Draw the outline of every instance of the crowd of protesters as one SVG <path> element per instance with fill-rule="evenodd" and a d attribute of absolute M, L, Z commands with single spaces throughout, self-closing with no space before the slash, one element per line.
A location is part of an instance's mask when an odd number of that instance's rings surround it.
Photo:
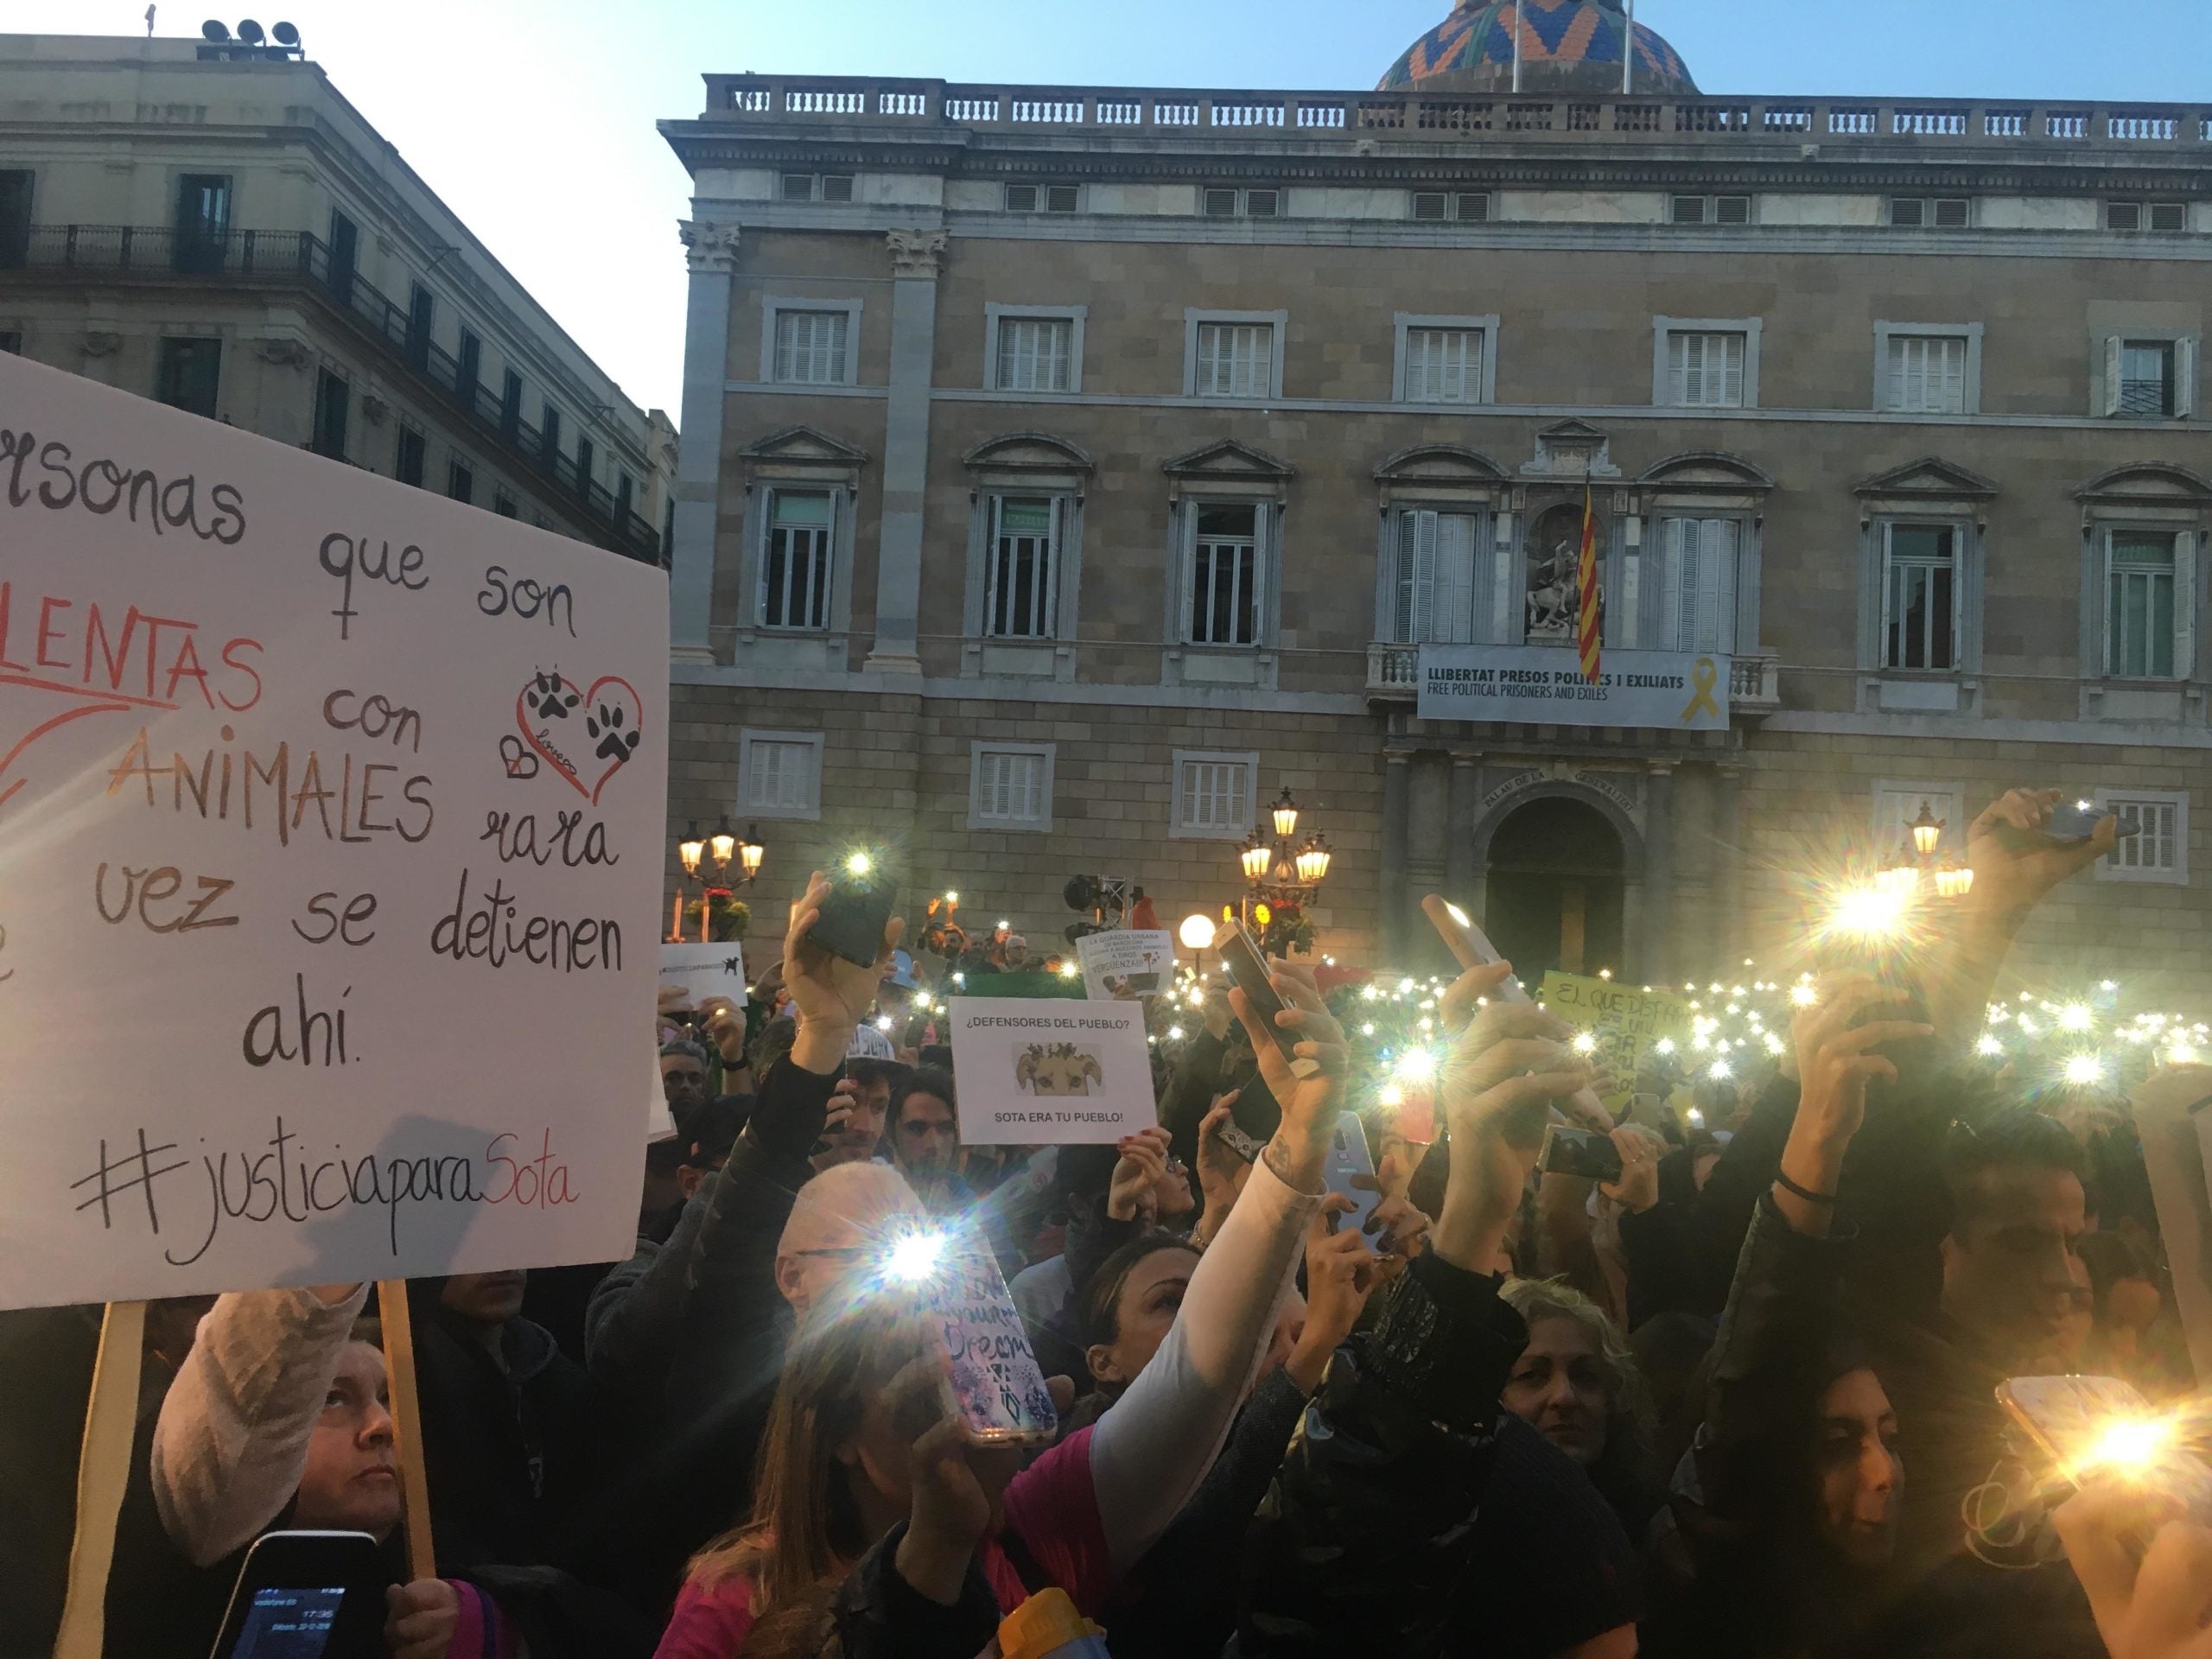
<path fill-rule="evenodd" d="M 2185 1417 L 2192 1395 L 2140 1156 L 2124 1109 L 2086 1129 L 1963 1065 L 2015 933 L 2042 898 L 2110 847 L 2037 844 L 2052 797 L 2015 791 L 1981 816 L 1968 842 L 1977 880 L 1900 976 L 1839 965 L 1820 977 L 1776 1066 L 1694 1116 L 1633 1078 L 1599 1078 L 1559 1015 L 1507 996 L 1504 965 L 1471 967 L 1439 999 L 1433 1140 L 1378 1100 L 1371 1052 L 1340 1025 L 1309 969 L 1277 966 L 1294 1071 L 1242 992 L 1211 996 L 1160 1065 L 1160 1123 L 1110 1147 L 963 1147 L 955 1076 L 932 998 L 1044 967 L 1004 929 L 985 944 L 889 925 L 878 963 L 846 962 L 809 938 L 830 884 L 816 876 L 747 1003 L 664 996 L 656 1035 L 674 1135 L 649 1147 L 634 1255 L 597 1268 L 465 1274 L 409 1286 L 435 1574 L 410 1574 L 383 1349 L 362 1284 L 238 1294 L 152 1308 L 141 1418 L 107 1597 L 107 1652 L 122 1659 L 205 1659 L 248 1546 L 272 1528 L 365 1532 L 388 1558 L 385 1650 L 396 1658 L 962 1659 L 994 1650 L 1002 1617 L 1057 1589 L 1117 1656 L 1985 1655 L 2212 1659 L 2212 1523 L 2156 1481 L 2056 1470 L 2007 1422 L 1997 1385 L 2021 1375 L 2118 1375 Z M 871 1270 L 887 1238 L 925 1225 L 991 1255 L 1006 1275 L 1062 1420 L 1050 1446 L 977 1446 L 944 1408 L 937 1357 L 912 1289 Z M 0 1318 L 0 1460 L 26 1496 L 73 1445 L 67 1389 L 41 1390 L 35 1345 L 72 1341 L 67 1313 Z M 33 1498 L 7 1504 L 0 1578 L 66 1560 L 69 1516 Z M 1322 1166 L 1348 1115 L 1374 1150 L 1379 1200 L 1361 1226 Z M 1618 1180 L 1539 1172 L 1538 1147 L 1554 1122 L 1611 1138 Z M 2174 1067 L 2142 1089 L 2212 1097 L 2212 1070 Z M 18 1582 L 0 1611 L 26 1621 L 54 1599 Z"/>

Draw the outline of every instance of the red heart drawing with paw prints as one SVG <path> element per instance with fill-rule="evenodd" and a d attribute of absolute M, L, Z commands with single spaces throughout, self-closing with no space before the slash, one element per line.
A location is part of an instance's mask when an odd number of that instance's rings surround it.
<path fill-rule="evenodd" d="M 603 676 L 584 691 L 556 670 L 535 671 L 517 697 L 517 721 L 524 741 L 558 774 L 595 806 L 606 785 L 634 755 L 642 743 L 643 705 L 633 686 L 618 676 Z"/>

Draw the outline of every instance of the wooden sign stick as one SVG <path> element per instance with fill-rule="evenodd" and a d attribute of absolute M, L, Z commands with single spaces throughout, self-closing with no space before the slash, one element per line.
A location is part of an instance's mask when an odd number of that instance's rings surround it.
<path fill-rule="evenodd" d="M 437 1574 L 429 1515 L 410 1316 L 404 1281 L 382 1281 L 377 1286 L 391 1413 L 397 1438 L 404 1529 L 410 1580 L 436 1578 Z"/>
<path fill-rule="evenodd" d="M 118 1516 L 128 1479 L 136 1427 L 146 1304 L 143 1300 L 108 1303 L 104 1316 L 86 1414 L 77 1484 L 76 1520 L 65 1605 L 54 1651 L 54 1659 L 99 1659 L 103 1650 L 105 1605 Z"/>

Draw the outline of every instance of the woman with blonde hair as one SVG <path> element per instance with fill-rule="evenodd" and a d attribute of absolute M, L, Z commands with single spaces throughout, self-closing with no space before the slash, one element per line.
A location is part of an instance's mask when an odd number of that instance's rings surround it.
<path fill-rule="evenodd" d="M 1346 1050 L 1307 970 L 1279 968 L 1272 979 L 1299 1057 L 1319 1062 L 1313 1076 L 1298 1078 L 1241 995 L 1236 998 L 1283 1114 L 1280 1127 L 1212 1244 L 1192 1271 L 1181 1310 L 1156 1351 L 1101 1420 L 1067 1436 L 1016 1475 L 1011 1452 L 967 1444 L 940 1404 L 932 1351 L 912 1314 L 912 1291 L 851 1275 L 855 1295 L 817 1302 L 809 1309 L 781 1378 L 758 1460 L 750 1522 L 694 1558 L 658 1659 L 728 1659 L 819 1652 L 836 1586 L 868 1556 L 862 1619 L 950 1620 L 942 1651 L 976 1651 L 998 1617 L 1048 1583 L 1065 1591 L 1086 1616 L 1096 1616 L 1117 1582 L 1158 1540 L 1205 1476 L 1265 1354 L 1305 1232 L 1323 1197 L 1322 1167 L 1339 1105 Z"/>
<path fill-rule="evenodd" d="M 1626 1342 L 1610 1317 L 1591 1299 L 1560 1281 L 1509 1280 L 1500 1293 L 1528 1326 L 1529 1338 L 1499 1396 L 1503 1408 L 1535 1428 L 1584 1471 L 1634 1538 L 1650 1518 L 1661 1500 L 1650 1467 L 1653 1425 L 1649 1393 Z"/>

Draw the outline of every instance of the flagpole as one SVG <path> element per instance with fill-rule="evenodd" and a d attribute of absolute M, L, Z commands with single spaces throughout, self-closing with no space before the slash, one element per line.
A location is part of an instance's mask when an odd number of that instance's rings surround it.
<path fill-rule="evenodd" d="M 1522 20 L 1519 14 L 1519 0 L 1516 0 L 1513 7 L 1511 91 L 1517 94 L 1522 91 Z"/>
<path fill-rule="evenodd" d="M 1624 68 L 1622 91 L 1624 95 L 1631 94 L 1634 52 L 1634 0 L 1626 0 L 1626 9 L 1624 42 Z"/>

